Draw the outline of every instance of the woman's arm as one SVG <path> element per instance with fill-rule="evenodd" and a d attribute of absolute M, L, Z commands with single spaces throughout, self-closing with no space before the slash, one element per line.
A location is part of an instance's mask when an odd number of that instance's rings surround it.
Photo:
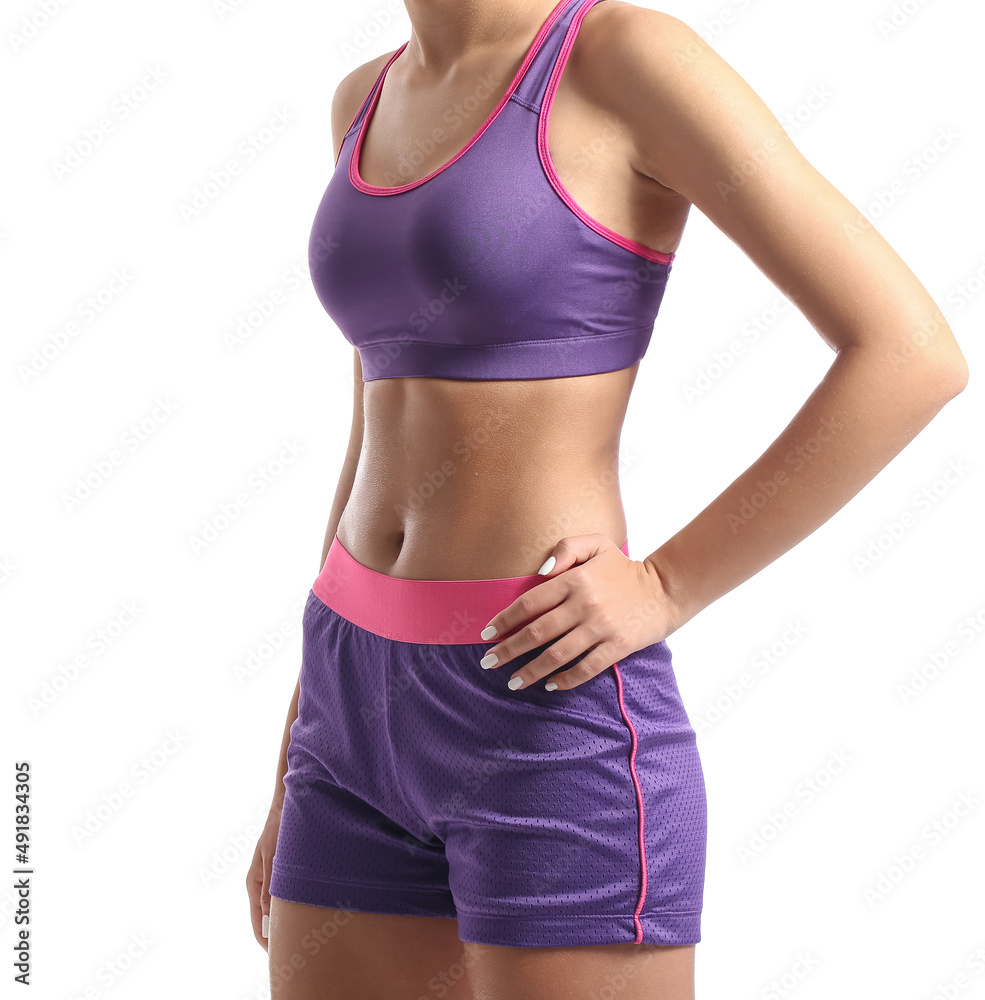
<path fill-rule="evenodd" d="M 324 566 L 328 551 L 349 498 L 354 480 L 362 444 L 363 430 L 363 386 L 360 360 L 358 353 L 354 348 L 354 381 L 352 418 L 349 441 L 341 473 L 330 513 L 318 571 Z M 298 714 L 298 703 L 300 692 L 300 675 L 290 705 L 283 736 L 277 770 L 272 808 L 278 811 L 285 794 L 284 778 L 287 772 L 287 753 L 290 741 L 290 729 Z"/>
<path fill-rule="evenodd" d="M 363 385 L 360 359 L 357 351 L 353 348 L 353 408 L 349 440 L 343 466 L 330 513 L 323 545 L 319 570 L 324 566 L 328 551 L 351 492 L 362 444 L 363 430 Z M 331 123 L 334 149 L 333 162 L 337 163 L 345 135 L 375 79 L 379 57 L 350 71 L 339 83 L 333 96 L 331 111 Z M 283 801 L 285 790 L 283 779 L 287 772 L 287 752 L 290 741 L 290 729 L 297 716 L 301 682 L 299 677 L 290 704 L 283 736 L 275 783 L 274 806 L 278 806 Z"/>
<path fill-rule="evenodd" d="M 283 736 L 273 797 L 264 828 L 259 838 L 245 881 L 251 905 L 251 917 L 255 938 L 266 949 L 270 906 L 269 888 L 272 872 L 272 860 L 275 852 L 286 791 L 284 780 L 287 770 L 287 754 L 290 741 L 290 730 L 297 716 L 300 691 L 300 675 L 291 702 Z M 354 351 L 354 400 L 352 424 L 347 451 L 332 507 L 327 528 L 320 567 L 324 565 L 326 555 L 351 492 L 361 448 L 363 423 L 361 367 L 358 354 Z"/>
<path fill-rule="evenodd" d="M 824 523 L 868 483 L 968 382 L 967 364 L 943 315 L 922 284 L 860 211 L 806 161 L 772 113 L 746 82 L 688 26 L 672 16 L 626 4 L 613 4 L 592 36 L 591 68 L 593 93 L 630 127 L 639 170 L 687 198 L 736 243 L 783 293 L 792 299 L 836 356 L 824 378 L 766 452 L 693 520 L 644 560 L 672 601 L 676 627 L 773 561 Z"/>
<path fill-rule="evenodd" d="M 269 889 L 285 794 L 284 778 L 288 770 L 287 759 L 291 728 L 298 714 L 300 675 L 291 700 L 283 735 L 272 802 L 264 828 L 259 838 L 246 880 L 251 909 L 251 919 L 256 940 L 266 949 L 270 906 Z M 363 386 L 361 365 L 358 353 L 354 348 L 354 365 L 353 410 L 348 446 L 328 521 L 319 569 L 323 568 L 330 545 L 350 496 L 356 472 L 363 439 Z M 342 80 L 335 91 L 331 113 L 334 148 L 334 159 L 337 163 L 344 136 L 375 79 L 373 62 L 358 67 Z"/>

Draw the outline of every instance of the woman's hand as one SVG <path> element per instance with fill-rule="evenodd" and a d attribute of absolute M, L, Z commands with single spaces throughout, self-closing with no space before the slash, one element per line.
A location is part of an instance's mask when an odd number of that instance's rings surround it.
<path fill-rule="evenodd" d="M 488 650 L 479 665 L 489 669 L 507 665 L 512 658 L 555 639 L 559 639 L 510 677 L 509 687 L 513 690 L 528 686 L 587 650 L 591 650 L 573 667 L 552 676 L 545 686 L 547 690 L 569 689 L 580 685 L 629 654 L 664 639 L 677 628 L 677 613 L 654 564 L 629 559 L 611 539 L 599 533 L 560 538 L 540 572 L 549 579 L 525 592 L 491 620 L 482 631 L 482 639 L 508 636 Z M 510 634 L 526 621 L 526 626 Z"/>
<path fill-rule="evenodd" d="M 271 864 L 278 836 L 282 806 L 280 800 L 275 800 L 271 806 L 264 828 L 259 838 L 246 880 L 246 887 L 250 899 L 251 915 L 254 933 L 257 940 L 266 950 L 270 905 L 269 889 L 271 874 Z"/>

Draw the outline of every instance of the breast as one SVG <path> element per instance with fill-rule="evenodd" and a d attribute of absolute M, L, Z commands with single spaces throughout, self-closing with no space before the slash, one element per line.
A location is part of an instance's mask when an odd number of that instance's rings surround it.
<path fill-rule="evenodd" d="M 372 195 L 355 189 L 347 178 L 354 137 L 346 138 L 335 171 L 318 206 L 309 240 L 309 267 L 317 296 L 348 342 L 360 350 L 365 378 L 417 375 L 468 378 L 540 378 L 618 370 L 636 362 L 646 350 L 671 266 L 648 261 L 601 237 L 570 211 L 548 182 L 536 158 L 511 159 L 510 150 L 518 141 L 536 143 L 536 116 L 525 114 L 511 118 L 503 111 L 482 136 L 482 142 L 422 185 L 391 195 Z M 486 155 L 470 160 L 470 154 L 481 148 Z"/>

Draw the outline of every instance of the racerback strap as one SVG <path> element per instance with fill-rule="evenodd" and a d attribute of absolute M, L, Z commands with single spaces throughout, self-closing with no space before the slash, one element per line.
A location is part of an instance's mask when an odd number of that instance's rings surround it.
<path fill-rule="evenodd" d="M 534 111 L 539 112 L 554 68 L 567 39 L 572 35 L 572 25 L 580 22 L 590 8 L 602 0 L 568 0 L 556 9 L 550 22 L 543 27 L 544 35 L 530 64 L 525 71 L 511 99 Z"/>

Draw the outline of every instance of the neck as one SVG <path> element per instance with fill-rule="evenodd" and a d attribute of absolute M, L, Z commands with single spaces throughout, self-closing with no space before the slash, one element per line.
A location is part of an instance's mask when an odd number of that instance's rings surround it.
<path fill-rule="evenodd" d="M 473 59 L 483 59 L 492 51 L 528 45 L 557 4 L 559 0 L 404 0 L 412 28 L 407 48 L 400 58 L 429 73 L 441 74 L 453 69 L 456 64 Z"/>

